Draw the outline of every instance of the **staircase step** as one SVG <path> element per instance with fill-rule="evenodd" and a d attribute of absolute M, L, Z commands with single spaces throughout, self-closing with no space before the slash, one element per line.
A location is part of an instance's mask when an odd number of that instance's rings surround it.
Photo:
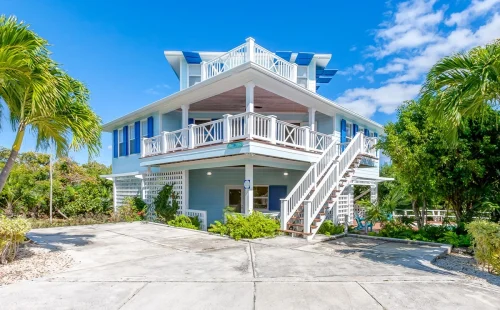
<path fill-rule="evenodd" d="M 287 233 L 301 235 L 312 235 L 312 233 L 307 233 L 291 230 L 278 230 L 285 233 Z"/>
<path fill-rule="evenodd" d="M 317 218 L 313 219 L 313 222 L 319 222 L 322 220 L 320 219 Z M 295 219 L 304 220 L 304 218 L 302 217 L 300 217 Z"/>

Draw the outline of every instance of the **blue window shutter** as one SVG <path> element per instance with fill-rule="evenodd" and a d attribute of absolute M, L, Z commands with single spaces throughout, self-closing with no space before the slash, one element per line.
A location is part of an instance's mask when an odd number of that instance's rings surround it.
<path fill-rule="evenodd" d="M 353 137 L 356 135 L 359 129 L 358 125 L 357 124 L 353 124 Z"/>
<path fill-rule="evenodd" d="M 364 135 L 368 137 L 370 135 L 369 130 L 365 128 L 364 131 Z"/>
<path fill-rule="evenodd" d="M 378 137 L 378 133 L 374 132 L 374 137 Z"/>
<path fill-rule="evenodd" d="M 119 149 L 118 140 L 118 130 L 113 130 L 113 156 L 114 158 L 118 158 L 118 147 Z"/>
<path fill-rule="evenodd" d="M 194 118 L 188 118 L 188 125 L 194 124 Z"/>
<path fill-rule="evenodd" d="M 124 126 L 123 129 L 123 134 L 124 148 L 124 152 L 123 152 L 125 156 L 129 155 L 128 152 L 129 139 L 128 134 L 128 126 Z"/>
<path fill-rule="evenodd" d="M 150 138 L 154 136 L 154 120 L 152 116 L 150 118 L 149 116 L 147 120 L 148 134 L 148 138 Z"/>
<path fill-rule="evenodd" d="M 342 119 L 341 122 L 340 142 L 343 143 L 347 142 L 346 141 L 346 120 L 344 119 Z"/>
<path fill-rule="evenodd" d="M 134 127 L 135 133 L 135 149 L 134 147 L 135 153 L 140 153 L 141 140 L 140 129 L 140 121 L 136 121 Z"/>

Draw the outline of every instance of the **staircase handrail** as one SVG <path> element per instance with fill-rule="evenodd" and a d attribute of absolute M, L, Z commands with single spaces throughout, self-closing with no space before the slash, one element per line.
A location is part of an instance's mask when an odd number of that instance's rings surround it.
<path fill-rule="evenodd" d="M 358 154 L 362 153 L 364 146 L 364 135 L 359 131 L 344 151 L 340 155 L 337 161 L 333 163 L 326 172 L 323 178 L 316 188 L 316 189 L 309 199 L 304 201 L 304 232 L 309 232 L 310 227 L 308 226 L 317 215 L 333 190 L 337 187 L 340 179 L 347 171 L 349 165 Z"/>
<path fill-rule="evenodd" d="M 320 157 L 318 161 L 309 167 L 309 168 L 295 186 L 285 198 L 281 200 L 281 213 L 280 213 L 282 229 L 286 229 L 286 224 L 290 218 L 295 212 L 303 201 L 306 196 L 315 185 L 318 178 L 321 174 L 317 174 L 318 166 L 322 167 L 320 172 L 323 172 L 328 166 L 325 167 L 324 159 L 334 160 L 336 153 L 336 141 L 332 140 L 330 144 Z"/>

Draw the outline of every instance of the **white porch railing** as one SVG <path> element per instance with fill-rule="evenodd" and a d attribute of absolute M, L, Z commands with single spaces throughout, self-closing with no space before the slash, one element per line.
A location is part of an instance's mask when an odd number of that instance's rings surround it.
<path fill-rule="evenodd" d="M 256 44 L 253 38 L 247 38 L 247 42 L 216 58 L 207 62 L 201 62 L 201 81 L 209 79 L 229 70 L 248 62 L 253 62 L 274 73 L 291 81 L 296 82 L 297 80 L 297 65 L 291 63 L 262 47 Z"/>
<path fill-rule="evenodd" d="M 188 209 L 186 210 L 179 209 L 178 211 L 177 209 L 177 215 L 179 215 L 183 214 L 189 217 L 198 217 L 199 221 L 201 222 L 200 229 L 204 231 L 207 231 L 208 227 L 207 226 L 207 211 L 201 210 Z"/>
<path fill-rule="evenodd" d="M 230 142 L 244 139 L 261 140 L 277 145 L 282 145 L 307 151 L 321 152 L 325 152 L 333 140 L 333 136 L 313 131 L 306 127 L 301 127 L 277 120 L 275 116 L 266 116 L 251 112 L 246 112 L 236 115 L 225 114 L 223 119 L 213 121 L 198 125 L 190 125 L 186 128 L 170 132 L 163 132 L 159 135 L 151 138 L 144 138 L 142 141 L 142 157 L 146 157 L 205 146 Z"/>

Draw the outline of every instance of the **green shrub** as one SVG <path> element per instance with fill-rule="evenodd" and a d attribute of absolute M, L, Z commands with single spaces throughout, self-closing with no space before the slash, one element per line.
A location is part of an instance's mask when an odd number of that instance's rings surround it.
<path fill-rule="evenodd" d="M 126 197 L 123 202 L 123 206 L 119 207 L 116 215 L 116 221 L 123 221 L 127 222 L 138 221 L 142 219 L 143 218 L 141 213 L 137 208 L 135 204 L 135 200 L 134 197 Z"/>
<path fill-rule="evenodd" d="M 167 222 L 167 224 L 172 226 L 179 227 L 187 228 L 197 230 L 201 229 L 200 228 L 200 222 L 197 217 L 191 218 L 185 215 L 176 215 L 173 219 Z"/>
<path fill-rule="evenodd" d="M 179 209 L 178 196 L 173 189 L 174 185 L 166 184 L 154 199 L 153 205 L 154 205 L 157 216 L 166 223 L 174 218 L 178 209 Z"/>
<path fill-rule="evenodd" d="M 321 226 L 320 227 L 318 231 L 319 234 L 323 234 L 328 236 L 333 235 L 341 234 L 344 233 L 344 226 L 342 225 L 336 225 L 330 220 L 325 220 Z"/>
<path fill-rule="evenodd" d="M 474 250 L 474 255 L 478 263 L 488 268 L 488 272 L 495 273 L 500 273 L 500 225 L 495 223 L 482 220 L 476 220 L 466 225 L 466 228 L 471 236 Z"/>
<path fill-rule="evenodd" d="M 29 222 L 25 219 L 22 218 L 10 219 L 0 214 L 0 264 L 4 264 L 15 259 L 19 245 L 25 239 L 25 235 L 31 228 Z"/>
<path fill-rule="evenodd" d="M 243 238 L 251 239 L 265 237 L 273 237 L 277 235 L 280 227 L 279 222 L 275 219 L 269 217 L 260 212 L 254 211 L 251 215 L 245 216 L 241 214 L 226 214 L 226 223 L 224 224 L 219 221 L 217 221 L 208 228 L 209 232 L 217 233 L 221 235 L 227 235 L 236 240 Z"/>
<path fill-rule="evenodd" d="M 439 238 L 438 241 L 443 243 L 450 244 L 456 247 L 469 247 L 471 244 L 470 236 L 468 235 L 459 235 L 454 231 L 446 231 L 443 237 Z"/>

